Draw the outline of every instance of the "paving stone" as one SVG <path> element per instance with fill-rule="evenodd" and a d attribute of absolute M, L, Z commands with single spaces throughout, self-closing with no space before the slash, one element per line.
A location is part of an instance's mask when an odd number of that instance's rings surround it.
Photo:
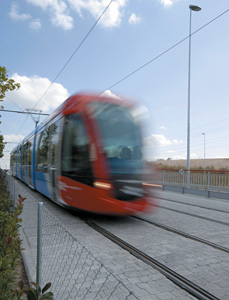
<path fill-rule="evenodd" d="M 61 291 L 54 298 L 64 300 L 61 288 L 65 291 L 68 289 L 79 298 L 79 292 L 71 286 L 78 285 L 82 280 L 81 299 L 86 295 L 96 295 L 96 292 L 101 292 L 101 297 L 109 297 L 109 289 L 101 288 L 106 277 L 106 271 L 98 267 L 96 261 L 102 262 L 111 273 L 125 283 L 129 290 L 134 292 L 141 300 L 152 299 L 160 300 L 167 299 L 196 299 L 178 287 L 156 270 L 131 255 L 87 226 L 84 222 L 73 216 L 44 197 L 26 188 L 27 199 L 35 197 L 43 201 L 45 206 L 51 211 L 55 218 L 60 219 L 74 238 L 70 248 L 71 239 L 63 240 L 65 236 L 55 223 L 50 220 L 46 222 L 46 232 L 45 259 L 53 265 L 52 269 L 56 274 L 52 273 L 53 281 L 58 280 L 54 286 Z M 181 273 L 190 280 L 200 282 L 222 298 L 228 296 L 228 290 L 225 282 L 228 278 L 228 273 L 225 267 L 229 265 L 228 255 L 222 254 L 217 250 L 144 223 L 130 218 L 123 219 L 116 219 L 102 223 L 105 227 L 158 260 Z M 214 242 L 221 243 L 229 236 L 228 228 L 222 231 L 222 225 L 198 219 L 193 217 L 172 212 L 161 208 L 158 213 L 150 216 L 154 220 L 159 221 L 194 235 L 198 234 L 201 238 L 210 239 Z M 36 259 L 36 237 L 32 223 L 27 222 L 27 229 L 25 233 L 29 249 L 26 256 Z M 226 222 L 227 214 L 215 214 L 210 211 L 204 212 L 204 209 L 190 207 L 183 205 L 180 210 L 195 213 L 217 219 L 220 215 L 221 220 Z M 189 196 L 179 197 L 171 193 L 161 193 L 167 197 L 181 201 L 203 205 L 203 199 Z M 95 278 L 92 289 L 87 294 L 85 282 L 90 283 L 88 275 L 95 270 Z M 73 279 L 76 277 L 77 282 L 63 279 L 66 274 L 59 266 L 67 267 Z M 174 207 L 180 205 L 164 201 L 163 205 Z M 83 277 L 78 277 L 78 270 L 84 265 Z M 217 204 L 214 201 L 209 202 L 216 208 Z M 77 299 L 69 295 L 67 299 Z M 56 230 L 50 234 L 52 227 Z M 90 254 L 83 254 L 90 250 Z M 221 202 L 219 206 L 223 207 Z M 94 268 L 90 266 L 95 264 Z"/>

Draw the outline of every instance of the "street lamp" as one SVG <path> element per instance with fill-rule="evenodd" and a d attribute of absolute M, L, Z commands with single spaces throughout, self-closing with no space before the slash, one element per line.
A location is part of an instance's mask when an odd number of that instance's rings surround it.
<path fill-rule="evenodd" d="M 187 186 L 189 189 L 190 185 L 190 84 L 191 66 L 191 23 L 192 11 L 196 11 L 197 12 L 201 10 L 202 9 L 198 6 L 193 5 L 189 5 L 190 13 L 190 17 L 189 36 L 189 55 L 188 74 L 188 113 L 187 132 Z"/>

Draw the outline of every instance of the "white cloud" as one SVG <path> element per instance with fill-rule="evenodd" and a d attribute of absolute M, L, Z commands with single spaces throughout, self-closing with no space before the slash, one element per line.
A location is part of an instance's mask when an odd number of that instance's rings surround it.
<path fill-rule="evenodd" d="M 42 9 L 44 11 L 49 13 L 51 22 L 54 26 L 61 27 L 65 30 L 73 29 L 73 19 L 70 15 L 71 10 L 75 11 L 81 17 L 83 17 L 83 11 L 88 11 L 96 20 L 101 15 L 110 2 L 110 0 L 41 0 L 27 0 L 27 2 Z M 99 21 L 99 25 L 106 27 L 116 27 L 120 26 L 123 15 L 123 9 L 127 4 L 128 0 L 114 0 L 110 5 L 102 17 Z"/>
<path fill-rule="evenodd" d="M 136 16 L 136 14 L 134 13 L 132 13 L 128 21 L 129 23 L 129 24 L 133 25 L 131 24 L 136 24 L 140 22 L 141 20 L 141 18 Z"/>
<path fill-rule="evenodd" d="M 67 11 L 67 5 L 63 2 L 61 2 L 60 5 L 55 5 L 52 13 L 51 20 L 51 21 L 54 26 L 61 27 L 66 30 L 69 30 L 73 28 L 73 18 L 66 13 Z"/>
<path fill-rule="evenodd" d="M 172 159 L 175 160 L 186 160 L 187 158 L 187 154 L 186 153 L 182 154 L 178 155 L 179 154 L 171 156 Z M 193 153 L 190 154 L 190 159 L 196 159 L 197 158 L 197 154 Z"/>
<path fill-rule="evenodd" d="M 24 136 L 23 135 L 19 135 L 11 134 L 9 135 L 4 135 L 4 142 L 19 142 L 23 140 L 24 138 Z"/>
<path fill-rule="evenodd" d="M 105 96 L 114 98 L 121 99 L 120 97 L 113 93 L 109 90 L 104 91 L 101 95 L 101 96 Z"/>
<path fill-rule="evenodd" d="M 38 101 L 40 98 L 51 84 L 51 81 L 47 78 L 43 78 L 36 75 L 31 77 L 21 76 L 16 73 L 12 77 L 15 81 L 20 83 L 21 85 L 20 89 L 16 90 L 10 92 L 10 98 L 19 105 L 27 109 L 32 109 L 36 104 L 35 108 L 46 112 L 50 109 L 52 110 L 61 104 L 65 100 L 69 97 L 69 93 L 61 84 L 57 83 L 53 83 L 51 87 L 44 96 L 40 102 L 36 105 Z"/>
<path fill-rule="evenodd" d="M 164 135 L 158 134 L 151 134 L 151 135 L 145 138 L 144 140 L 146 144 L 146 146 L 152 146 L 156 145 L 161 146 L 166 146 L 175 144 L 179 144 L 183 143 L 183 141 L 179 141 L 175 139 L 171 140 L 167 139 Z"/>
<path fill-rule="evenodd" d="M 166 130 L 168 129 L 164 126 L 160 126 L 160 129 L 165 130 Z"/>
<path fill-rule="evenodd" d="M 184 142 L 180 140 L 181 141 L 174 139 L 172 141 L 173 144 L 180 144 Z"/>
<path fill-rule="evenodd" d="M 68 30 L 73 28 L 73 19 L 69 14 L 69 10 L 67 4 L 62 0 L 35 0 L 27 0 L 27 2 L 36 6 L 40 7 L 43 11 L 48 11 L 50 15 L 50 19 L 53 25 L 57 27 L 61 27 L 65 30 Z"/>
<path fill-rule="evenodd" d="M 42 25 L 41 24 L 40 20 L 39 19 L 35 19 L 29 23 L 29 26 L 31 29 L 38 30 L 40 29 Z"/>
<path fill-rule="evenodd" d="M 101 1 L 95 0 L 68 0 L 68 1 L 73 9 L 82 17 L 82 10 L 88 10 L 96 20 L 99 17 L 110 2 L 110 0 L 99 0 Z M 112 2 L 110 6 L 103 16 L 99 22 L 99 24 L 103 26 L 104 27 L 116 27 L 120 26 L 122 17 L 123 15 L 122 9 L 127 5 L 128 0 L 117 0 L 113 2 Z"/>
<path fill-rule="evenodd" d="M 162 159 L 167 160 L 165 159 L 171 158 L 173 160 L 186 160 L 187 158 L 187 154 L 185 153 L 177 154 L 176 151 L 166 151 L 165 153 L 167 154 L 160 155 L 157 153 L 156 155 L 152 155 L 148 157 L 148 159 L 153 160 Z M 194 153 L 191 153 L 190 155 L 190 159 L 196 159 L 197 157 L 198 156 Z"/>
<path fill-rule="evenodd" d="M 18 21 L 24 21 L 31 18 L 31 15 L 23 13 L 24 14 L 19 14 L 18 11 L 18 5 L 15 3 L 14 2 L 11 6 L 11 9 L 9 14 L 12 19 Z"/>
<path fill-rule="evenodd" d="M 145 138 L 145 142 L 147 146 L 159 145 L 162 146 L 171 145 L 172 143 L 171 141 L 167 139 L 164 135 L 155 134 L 151 134 L 150 136 Z"/>
<path fill-rule="evenodd" d="M 159 2 L 165 7 L 169 7 L 173 5 L 174 4 L 174 0 L 158 0 L 158 2 Z"/>
<path fill-rule="evenodd" d="M 10 153 L 8 152 L 4 152 L 4 154 L 3 158 L 0 158 L 0 168 L 5 169 L 10 169 Z"/>

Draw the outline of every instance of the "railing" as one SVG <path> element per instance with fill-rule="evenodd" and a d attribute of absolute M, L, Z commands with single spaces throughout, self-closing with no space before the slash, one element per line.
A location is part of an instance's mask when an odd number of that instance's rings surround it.
<path fill-rule="evenodd" d="M 190 175 L 190 188 L 205 190 L 212 191 L 229 192 L 229 175 L 227 174 L 218 174 L 209 172 L 201 173 L 195 173 L 191 172 Z M 187 172 L 183 171 L 183 170 L 176 172 L 167 171 L 163 170 L 163 174 L 162 181 L 163 185 L 174 185 L 183 187 L 187 187 Z"/>
<path fill-rule="evenodd" d="M 40 207 L 39 202 L 28 193 L 25 188 L 12 177 L 7 175 L 0 169 L 0 176 L 3 176 L 8 190 L 12 196 L 12 200 L 15 204 L 19 194 L 27 199 L 23 203 L 22 221 L 20 231 L 22 242 L 23 254 L 26 259 L 26 268 L 29 281 L 39 282 L 41 286 L 49 282 L 53 283 L 50 289 L 54 294 L 54 299 L 68 300 L 71 299 L 78 300 L 89 299 L 114 299 L 129 299 L 133 300 L 138 298 L 131 290 L 98 259 L 92 253 L 77 237 L 77 232 L 73 235 L 46 207 L 42 205 L 42 249 L 39 249 L 38 228 L 40 223 L 39 218 L 40 214 L 38 207 Z M 38 263 L 37 257 L 43 263 Z"/>

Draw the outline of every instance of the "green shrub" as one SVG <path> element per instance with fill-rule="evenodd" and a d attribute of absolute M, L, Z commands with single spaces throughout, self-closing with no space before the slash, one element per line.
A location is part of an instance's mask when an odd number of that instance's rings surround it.
<path fill-rule="evenodd" d="M 21 219 L 19 217 L 22 211 L 24 198 L 19 195 L 16 208 L 14 208 L 13 202 L 11 198 L 9 193 L 4 185 L 4 178 L 0 176 L 0 300 L 53 300 L 53 293 L 51 292 L 45 293 L 51 287 L 51 283 L 46 284 L 46 285 L 42 290 L 38 287 L 36 283 L 31 284 L 35 287 L 31 287 L 26 291 L 25 291 L 23 282 L 21 280 L 18 285 L 20 287 L 17 289 L 15 288 L 16 274 L 16 268 L 19 263 L 20 254 L 21 248 L 21 241 L 19 235 L 19 231 Z"/>
<path fill-rule="evenodd" d="M 19 260 L 20 254 L 21 242 L 18 230 L 20 226 L 21 219 L 18 218 L 22 211 L 22 204 L 23 198 L 19 196 L 18 203 L 15 209 L 13 203 L 8 192 L 6 190 L 1 177 L 0 184 L 0 290 L 1 300 L 7 299 L 5 300 L 11 299 L 13 287 L 15 280 L 16 273 L 15 270 Z"/>

